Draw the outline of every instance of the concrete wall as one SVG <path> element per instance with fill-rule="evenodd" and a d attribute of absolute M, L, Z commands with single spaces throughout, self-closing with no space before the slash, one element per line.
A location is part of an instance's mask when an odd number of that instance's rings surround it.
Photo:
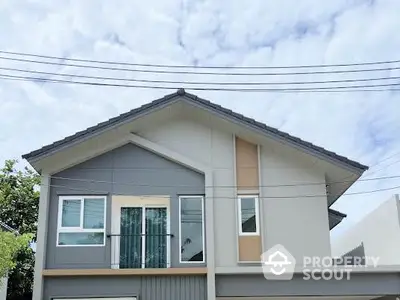
<path fill-rule="evenodd" d="M 399 209 L 400 201 L 398 195 L 394 195 L 365 217 L 335 240 L 332 243 L 332 254 L 335 256 L 341 256 L 358 247 L 362 244 L 365 256 L 374 257 L 379 257 L 378 265 L 400 265 L 400 228 Z M 371 265 L 372 261 L 367 260 L 366 263 Z"/>
<path fill-rule="evenodd" d="M 185 300 L 189 299 L 198 300 L 206 300 L 207 289 L 205 276 L 146 276 L 142 277 L 136 276 L 110 276 L 108 277 L 65 277 L 45 278 L 44 283 L 44 287 L 43 300 L 49 300 L 57 297 L 61 298 L 76 297 L 121 297 L 126 296 L 137 297 L 141 300 Z"/>
<path fill-rule="evenodd" d="M 316 185 L 299 187 L 261 188 L 261 195 L 262 205 L 261 217 L 262 221 L 262 232 L 265 250 L 278 243 L 283 244 L 298 259 L 305 255 L 314 255 L 325 256 L 330 255 L 329 223 L 328 219 L 327 200 L 325 195 L 324 174 L 316 169 L 309 156 L 301 155 L 295 150 L 287 151 L 281 146 L 275 149 L 261 146 L 260 156 L 261 160 L 261 185 L 280 185 L 290 183 L 298 184 L 304 182 L 321 182 L 321 185 Z M 137 134 L 143 137 L 190 158 L 208 165 L 212 168 L 214 183 L 214 205 L 215 263 L 217 268 L 238 268 L 237 245 L 237 213 L 236 209 L 234 137 L 233 133 L 209 127 L 191 120 L 174 120 L 160 126 L 142 131 Z M 299 195 L 322 195 L 314 198 L 296 197 Z M 280 198 L 287 195 L 292 198 Z"/>
<path fill-rule="evenodd" d="M 179 264 L 179 229 L 178 216 L 179 212 L 178 195 L 204 195 L 204 176 L 132 144 L 128 144 L 59 173 L 54 175 L 51 184 L 49 211 L 46 268 L 111 268 L 111 238 L 107 238 L 105 247 L 56 247 L 59 195 L 91 195 L 95 194 L 107 195 L 106 232 L 111 234 L 111 195 L 130 195 L 134 196 L 149 195 L 170 196 L 171 232 L 175 236 L 171 238 L 171 267 L 193 267 L 193 264 Z M 84 181 L 86 180 L 104 181 L 102 183 Z M 195 266 L 203 266 L 206 264 L 196 263 Z"/>

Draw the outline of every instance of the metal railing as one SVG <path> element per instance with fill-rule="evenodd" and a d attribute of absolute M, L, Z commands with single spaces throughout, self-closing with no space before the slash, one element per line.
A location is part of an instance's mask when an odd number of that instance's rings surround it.
<path fill-rule="evenodd" d="M 174 235 L 169 233 L 170 234 L 107 234 L 107 238 L 111 239 L 111 268 L 117 269 L 148 268 L 170 268 L 170 246 L 171 244 L 170 239 L 174 237 Z"/>

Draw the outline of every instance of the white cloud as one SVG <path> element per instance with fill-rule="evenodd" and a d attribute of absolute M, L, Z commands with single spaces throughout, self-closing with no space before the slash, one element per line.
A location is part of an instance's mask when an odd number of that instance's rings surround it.
<path fill-rule="evenodd" d="M 314 64 L 398 59 L 400 19 L 398 15 L 400 4 L 397 0 L 375 1 L 243 1 L 239 0 L 169 1 L 94 1 L 21 1 L 7 0 L 0 3 L 0 49 L 14 51 L 103 60 L 114 60 L 147 63 L 254 65 Z M 370 165 L 400 150 L 399 92 L 373 93 L 301 94 L 232 93 L 198 92 L 201 96 L 341 154 Z M 0 138 L 0 160 L 15 157 L 121 113 L 168 93 L 164 91 L 27 83 L 0 80 L 0 110 L 2 114 Z M 1 65 L 40 70 L 103 76 L 113 76 L 131 78 L 217 81 L 282 81 L 336 79 L 373 76 L 373 74 L 256 77 L 200 76 L 137 74 L 126 72 L 91 70 L 45 65 L 33 65 L 1 60 Z M 340 233 L 366 213 L 388 198 L 394 191 L 367 195 L 343 197 L 334 207 L 348 214 L 348 220 L 335 229 L 334 236 Z M 399 180 L 380 182 L 357 184 L 352 190 L 369 190 L 399 184 Z M 395 174 L 399 164 L 383 169 L 372 176 Z M 400 71 L 380 72 L 381 76 L 400 76 Z M 384 163 L 397 162 L 398 156 Z"/>

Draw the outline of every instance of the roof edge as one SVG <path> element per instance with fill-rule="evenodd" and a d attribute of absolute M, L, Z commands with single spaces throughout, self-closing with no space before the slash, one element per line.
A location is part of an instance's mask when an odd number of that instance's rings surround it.
<path fill-rule="evenodd" d="M 369 169 L 367 166 L 323 148 L 310 143 L 250 118 L 240 114 L 192 94 L 187 92 L 183 89 L 178 89 L 177 92 L 169 94 L 120 115 L 76 133 L 63 139 L 38 149 L 22 155 L 22 158 L 30 161 L 35 160 L 61 147 L 63 147 L 84 137 L 96 133 L 100 133 L 104 130 L 122 123 L 141 114 L 147 113 L 154 109 L 167 105 L 180 97 L 194 104 L 203 106 L 207 109 L 213 110 L 227 117 L 235 120 L 255 130 L 259 130 L 273 137 L 280 139 L 311 153 L 316 154 L 327 160 L 332 160 L 349 167 L 362 173 Z"/>

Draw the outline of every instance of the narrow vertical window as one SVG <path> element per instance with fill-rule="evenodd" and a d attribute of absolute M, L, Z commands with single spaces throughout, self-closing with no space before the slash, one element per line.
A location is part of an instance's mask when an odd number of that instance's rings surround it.
<path fill-rule="evenodd" d="M 238 198 L 239 218 L 239 231 L 240 235 L 259 235 L 259 219 L 258 200 L 258 196 L 241 196 Z"/>
<path fill-rule="evenodd" d="M 200 263 L 205 261 L 204 250 L 204 199 L 202 196 L 183 196 L 179 198 L 180 215 L 179 213 L 180 231 L 180 263 Z"/>

